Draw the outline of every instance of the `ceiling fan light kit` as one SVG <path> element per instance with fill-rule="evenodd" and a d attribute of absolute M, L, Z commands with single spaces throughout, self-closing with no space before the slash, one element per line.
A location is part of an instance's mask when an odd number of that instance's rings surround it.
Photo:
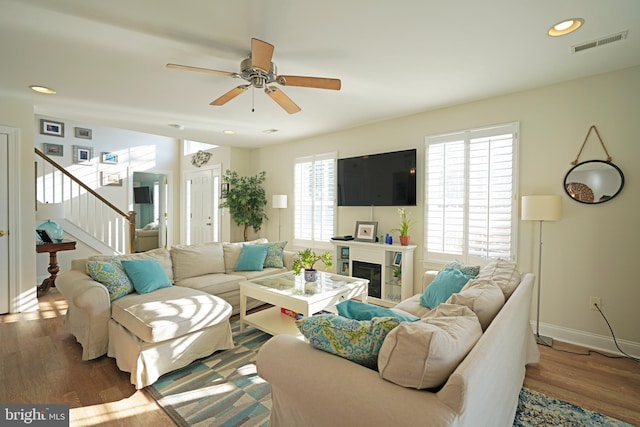
<path fill-rule="evenodd" d="M 241 78 L 249 83 L 232 89 L 210 103 L 213 106 L 221 106 L 243 93 L 250 87 L 264 89 L 265 93 L 290 115 L 302 111 L 299 106 L 281 90 L 274 86 L 267 85 L 275 83 L 285 86 L 292 86 L 334 90 L 341 90 L 341 83 L 339 79 L 302 76 L 278 75 L 276 65 L 271 61 L 275 49 L 273 45 L 252 37 L 250 56 L 242 61 L 240 66 L 241 72 L 237 73 L 183 65 L 168 63 L 167 68 L 207 73 Z"/>

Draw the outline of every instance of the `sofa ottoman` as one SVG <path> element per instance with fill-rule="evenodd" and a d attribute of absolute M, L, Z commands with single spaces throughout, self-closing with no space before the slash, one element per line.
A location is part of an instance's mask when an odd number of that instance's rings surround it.
<path fill-rule="evenodd" d="M 108 327 L 108 356 L 115 358 L 119 369 L 131 373 L 131 383 L 139 389 L 153 383 L 163 374 L 185 366 L 195 360 L 209 355 L 218 350 L 233 348 L 232 334 L 229 320 L 232 310 L 232 306 L 221 298 L 193 289 L 177 286 L 172 286 L 144 294 L 131 294 L 112 302 L 112 312 Z"/>

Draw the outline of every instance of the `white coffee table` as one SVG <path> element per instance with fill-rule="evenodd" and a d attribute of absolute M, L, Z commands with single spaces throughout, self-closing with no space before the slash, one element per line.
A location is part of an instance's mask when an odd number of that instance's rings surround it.
<path fill-rule="evenodd" d="M 293 318 L 280 312 L 282 307 L 286 308 L 301 314 L 306 317 L 323 310 L 335 311 L 334 306 L 341 301 L 358 297 L 365 303 L 367 299 L 369 280 L 323 272 L 318 272 L 318 278 L 316 282 L 305 282 L 304 275 L 296 275 L 293 271 L 287 272 L 246 281 L 240 282 L 240 331 L 244 330 L 245 325 L 250 325 L 272 335 L 283 334 L 300 335 Z M 275 306 L 248 315 L 246 311 L 248 297 L 253 298 Z"/>

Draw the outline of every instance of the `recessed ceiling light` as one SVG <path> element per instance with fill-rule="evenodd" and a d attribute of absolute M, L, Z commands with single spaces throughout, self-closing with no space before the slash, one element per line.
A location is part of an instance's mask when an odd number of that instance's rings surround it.
<path fill-rule="evenodd" d="M 38 85 L 30 85 L 29 88 L 39 93 L 48 94 L 56 94 L 56 91 L 50 88 Z"/>
<path fill-rule="evenodd" d="M 233 130 L 223 130 L 223 133 L 229 135 L 234 135 L 237 133 Z"/>
<path fill-rule="evenodd" d="M 553 37 L 565 35 L 570 33 L 576 30 L 581 27 L 584 23 L 584 19 L 580 18 L 574 18 L 570 19 L 567 19 L 560 22 L 551 27 L 548 32 L 548 35 Z"/>
<path fill-rule="evenodd" d="M 169 126 L 179 130 L 184 130 L 184 125 L 178 124 L 169 124 Z"/>

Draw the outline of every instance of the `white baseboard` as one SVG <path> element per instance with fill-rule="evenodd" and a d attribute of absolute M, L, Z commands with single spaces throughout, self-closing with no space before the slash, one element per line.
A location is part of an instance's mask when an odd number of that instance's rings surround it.
<path fill-rule="evenodd" d="M 551 337 L 556 340 L 578 345 L 595 350 L 599 350 L 610 353 L 617 354 L 621 352 L 616 348 L 613 337 L 594 334 L 544 323 L 540 322 L 540 335 Z M 632 356 L 640 358 L 640 343 L 616 338 L 617 343 L 624 352 Z M 531 321 L 532 329 L 535 334 L 535 321 Z"/>

